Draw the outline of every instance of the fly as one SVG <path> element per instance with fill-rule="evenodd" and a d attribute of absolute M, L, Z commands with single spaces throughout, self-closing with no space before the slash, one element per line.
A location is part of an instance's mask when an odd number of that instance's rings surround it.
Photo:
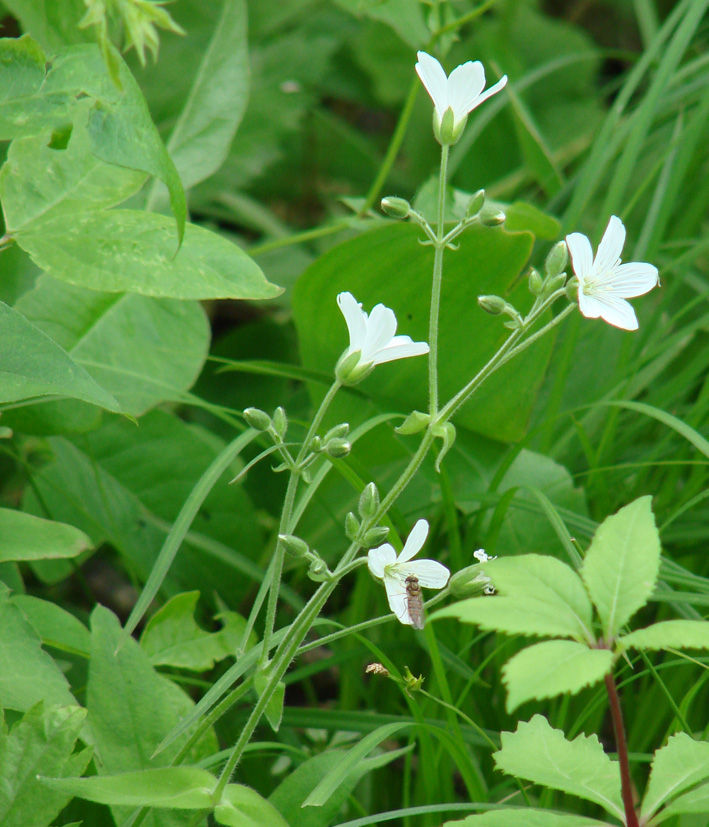
<path fill-rule="evenodd" d="M 415 575 L 408 575 L 405 580 L 406 588 L 406 595 L 407 607 L 412 627 L 416 629 L 423 629 L 424 625 L 423 598 L 422 597 L 421 588 L 418 579 Z"/>

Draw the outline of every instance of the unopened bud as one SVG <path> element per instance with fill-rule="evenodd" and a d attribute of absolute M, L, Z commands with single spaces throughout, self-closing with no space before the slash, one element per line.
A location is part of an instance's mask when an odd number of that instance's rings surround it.
<path fill-rule="evenodd" d="M 480 189 L 472 196 L 465 210 L 465 218 L 469 220 L 477 216 L 483 207 L 485 202 L 485 189 Z"/>
<path fill-rule="evenodd" d="M 321 558 L 317 557 L 310 564 L 308 571 L 308 577 L 316 582 L 323 582 L 332 579 L 332 575 L 326 564 Z"/>
<path fill-rule="evenodd" d="M 297 558 L 302 558 L 309 557 L 311 554 L 310 548 L 306 542 L 297 536 L 288 534 L 279 535 L 279 539 L 288 553 Z"/>
<path fill-rule="evenodd" d="M 344 439 L 340 438 L 336 438 L 329 441 L 325 447 L 325 452 L 330 458 L 339 459 L 346 457 L 351 451 L 351 443 Z"/>
<path fill-rule="evenodd" d="M 312 453 L 320 453 L 323 449 L 323 439 L 317 435 L 312 438 L 308 447 Z"/>
<path fill-rule="evenodd" d="M 549 295 L 564 286 L 566 279 L 566 273 L 563 272 L 555 276 L 548 278 L 545 285 L 545 293 Z"/>
<path fill-rule="evenodd" d="M 381 208 L 384 213 L 392 218 L 401 219 L 407 218 L 411 212 L 411 207 L 408 201 L 402 198 L 393 196 L 387 196 L 381 200 Z"/>
<path fill-rule="evenodd" d="M 543 289 L 543 281 L 541 275 L 533 268 L 532 268 L 529 275 L 529 283 L 528 281 L 530 292 L 534 295 L 540 295 Z"/>
<path fill-rule="evenodd" d="M 350 427 L 348 423 L 342 423 L 335 426 L 328 431 L 323 438 L 323 442 L 326 443 L 332 439 L 345 437 L 348 434 Z"/>
<path fill-rule="evenodd" d="M 569 301 L 574 302 L 578 302 L 578 292 L 579 284 L 578 279 L 574 276 L 567 284 L 565 289 L 566 295 Z"/>
<path fill-rule="evenodd" d="M 379 493 L 377 487 L 374 482 L 370 482 L 365 487 L 359 499 L 358 510 L 361 517 L 366 520 L 373 518 L 379 507 L 380 499 Z"/>
<path fill-rule="evenodd" d="M 273 424 L 277 434 L 282 439 L 284 439 L 287 430 L 288 424 L 286 413 L 284 409 L 280 406 L 274 411 L 273 420 Z"/>
<path fill-rule="evenodd" d="M 546 258 L 545 267 L 548 276 L 552 277 L 557 276 L 565 270 L 568 260 L 568 249 L 565 241 L 560 241 L 553 247 Z"/>
<path fill-rule="evenodd" d="M 363 548 L 372 548 L 381 544 L 386 538 L 389 532 L 389 528 L 385 526 L 377 526 L 366 531 L 361 543 Z"/>
<path fill-rule="evenodd" d="M 263 411 L 253 407 L 251 407 L 244 410 L 243 414 L 246 421 L 253 429 L 260 431 L 266 431 L 272 426 L 272 419 Z"/>
<path fill-rule="evenodd" d="M 350 512 L 346 515 L 345 522 L 345 533 L 348 539 L 353 543 L 356 539 L 359 532 L 360 524 L 354 513 Z"/>
<path fill-rule="evenodd" d="M 504 223 L 506 219 L 505 213 L 498 209 L 492 208 L 485 208 L 480 211 L 479 218 L 480 222 L 485 226 L 490 227 L 498 226 Z"/>
<path fill-rule="evenodd" d="M 488 313 L 492 315 L 498 315 L 504 312 L 507 305 L 506 301 L 500 297 L 495 295 L 478 296 L 478 304 Z"/>

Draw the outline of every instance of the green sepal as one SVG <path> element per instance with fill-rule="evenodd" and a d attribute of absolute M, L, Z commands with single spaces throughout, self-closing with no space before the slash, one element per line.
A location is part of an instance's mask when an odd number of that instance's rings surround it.
<path fill-rule="evenodd" d="M 414 410 L 404 421 L 401 425 L 395 428 L 396 433 L 403 435 L 410 435 L 415 434 L 425 429 L 428 425 L 431 419 L 430 415 Z"/>
<path fill-rule="evenodd" d="M 274 732 L 278 732 L 282 718 L 285 692 L 285 684 L 280 680 L 266 706 L 264 713 Z M 254 675 L 254 688 L 260 698 L 266 690 L 271 677 L 269 669 L 267 667 L 265 670 L 259 671 Z"/>
<path fill-rule="evenodd" d="M 436 472 L 440 472 L 440 466 L 443 459 L 455 442 L 456 434 L 456 430 L 452 423 L 446 422 L 435 426 L 432 430 L 434 436 L 442 439 L 443 444 L 434 464 Z"/>

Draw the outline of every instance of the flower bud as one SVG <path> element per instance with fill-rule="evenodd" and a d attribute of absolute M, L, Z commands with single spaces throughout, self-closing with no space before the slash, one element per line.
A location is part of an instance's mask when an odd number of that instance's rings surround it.
<path fill-rule="evenodd" d="M 565 290 L 566 296 L 570 302 L 578 302 L 578 291 L 579 283 L 577 278 L 573 277 L 567 284 Z"/>
<path fill-rule="evenodd" d="M 324 582 L 332 579 L 332 574 L 324 561 L 319 556 L 311 561 L 307 574 L 310 579 L 316 582 Z"/>
<path fill-rule="evenodd" d="M 545 285 L 545 293 L 549 295 L 565 285 L 566 279 L 566 273 L 563 272 L 555 276 L 548 278 Z"/>
<path fill-rule="evenodd" d="M 358 510 L 361 517 L 366 520 L 373 518 L 379 508 L 380 500 L 378 489 L 374 482 L 370 482 L 365 487 L 359 499 Z"/>
<path fill-rule="evenodd" d="M 381 208 L 384 213 L 392 218 L 401 219 L 405 219 L 411 214 L 411 207 L 408 201 L 402 198 L 393 196 L 387 196 L 381 200 Z"/>
<path fill-rule="evenodd" d="M 361 543 L 363 548 L 372 548 L 377 546 L 384 542 L 389 532 L 389 528 L 385 526 L 377 526 L 366 531 Z"/>
<path fill-rule="evenodd" d="M 342 423 L 335 426 L 328 431 L 323 438 L 323 442 L 327 443 L 334 438 L 341 438 L 347 436 L 349 431 L 350 427 L 348 423 Z"/>
<path fill-rule="evenodd" d="M 492 315 L 499 315 L 504 311 L 507 305 L 507 302 L 499 296 L 491 295 L 478 296 L 478 304 L 488 313 Z"/>
<path fill-rule="evenodd" d="M 311 440 L 308 449 L 313 453 L 320 453 L 323 449 L 323 439 L 319 436 L 315 435 Z"/>
<path fill-rule="evenodd" d="M 506 219 L 505 213 L 498 209 L 490 208 L 485 208 L 480 211 L 479 218 L 480 222 L 485 226 L 490 227 L 498 226 L 504 223 Z"/>
<path fill-rule="evenodd" d="M 244 410 L 243 414 L 246 421 L 253 429 L 260 431 L 265 431 L 271 428 L 272 424 L 271 418 L 263 411 L 257 408 L 251 407 Z"/>
<path fill-rule="evenodd" d="M 462 599 L 478 596 L 485 592 L 486 588 L 490 587 L 490 578 L 485 575 L 479 564 L 475 564 L 462 569 L 451 576 L 449 583 L 450 592 L 455 598 Z"/>
<path fill-rule="evenodd" d="M 340 438 L 334 438 L 329 441 L 325 447 L 325 452 L 330 458 L 339 459 L 346 457 L 351 451 L 351 445 L 347 440 Z"/>
<path fill-rule="evenodd" d="M 465 217 L 467 221 L 477 216 L 480 211 L 483 207 L 485 202 L 485 189 L 480 189 L 472 196 L 465 210 Z"/>
<path fill-rule="evenodd" d="M 281 439 L 284 439 L 287 430 L 288 424 L 286 413 L 284 409 L 280 406 L 274 411 L 273 420 L 273 424 L 276 432 Z"/>
<path fill-rule="evenodd" d="M 543 281 L 541 275 L 533 268 L 531 268 L 529 276 L 529 288 L 531 293 L 538 296 L 542 293 L 543 287 Z"/>
<path fill-rule="evenodd" d="M 356 541 L 360 528 L 360 524 L 357 518 L 352 512 L 348 512 L 345 519 L 345 533 L 347 538 L 352 542 Z"/>
<path fill-rule="evenodd" d="M 552 277 L 557 276 L 565 270 L 568 260 L 568 249 L 565 241 L 560 241 L 553 247 L 546 258 L 545 267 L 548 276 Z"/>
<path fill-rule="evenodd" d="M 297 536 L 288 534 L 283 534 L 278 536 L 285 549 L 289 554 L 297 558 L 302 558 L 309 557 L 311 554 L 310 548 L 306 542 Z"/>

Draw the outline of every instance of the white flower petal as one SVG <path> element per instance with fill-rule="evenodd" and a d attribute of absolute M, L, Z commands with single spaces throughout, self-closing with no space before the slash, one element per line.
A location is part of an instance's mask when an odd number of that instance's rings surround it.
<path fill-rule="evenodd" d="M 454 119 L 456 123 L 463 119 L 477 104 L 477 100 L 485 86 L 485 74 L 484 69 L 480 61 L 468 61 L 454 69 L 448 79 L 448 102 L 454 113 Z"/>
<path fill-rule="evenodd" d="M 448 80 L 445 72 L 438 60 L 420 50 L 417 54 L 418 62 L 415 68 L 423 84 L 432 100 L 440 118 L 449 106 L 448 89 Z"/>
<path fill-rule="evenodd" d="M 411 625 L 412 621 L 408 609 L 408 604 L 405 583 L 400 579 L 387 577 L 385 581 L 385 585 L 389 606 L 391 610 L 404 625 Z"/>
<path fill-rule="evenodd" d="M 593 265 L 593 251 L 589 239 L 581 233 L 572 233 L 566 236 L 566 242 L 572 261 L 572 265 L 575 274 L 582 282 L 586 275 L 590 273 Z"/>
<path fill-rule="evenodd" d="M 598 318 L 603 314 L 604 307 L 601 301 L 595 297 L 586 295 L 582 290 L 582 284 L 579 285 L 578 298 L 579 308 L 582 314 L 587 318 Z"/>
<path fill-rule="evenodd" d="M 362 361 L 367 362 L 376 362 L 377 353 L 391 342 L 396 332 L 397 322 L 394 312 L 390 308 L 378 303 L 372 310 L 368 321 L 366 334 L 362 349 Z"/>
<path fill-rule="evenodd" d="M 429 350 L 428 344 L 424 342 L 413 342 L 409 336 L 395 336 L 389 345 L 379 350 L 373 361 L 375 365 L 381 364 L 402 358 L 427 354 Z"/>
<path fill-rule="evenodd" d="M 350 338 L 350 348 L 353 350 L 361 350 L 365 338 L 367 327 L 367 315 L 351 293 L 347 292 L 342 292 L 337 297 L 337 303 L 345 319 L 347 325 Z"/>
<path fill-rule="evenodd" d="M 419 519 L 411 531 L 407 539 L 403 549 L 397 559 L 397 566 L 407 562 L 417 554 L 425 543 L 429 529 L 429 523 L 424 519 Z"/>
<path fill-rule="evenodd" d="M 646 293 L 657 285 L 659 280 L 657 268 L 651 264 L 638 262 L 633 262 L 619 265 L 615 270 L 612 283 L 614 295 L 624 299 L 640 296 Z"/>
<path fill-rule="evenodd" d="M 628 302 L 621 298 L 616 298 L 604 293 L 600 295 L 586 298 L 591 304 L 593 308 L 593 315 L 588 317 L 596 318 L 600 316 L 608 323 L 618 328 L 628 330 L 634 330 L 638 329 L 638 323 L 636 315 L 632 307 Z"/>
<path fill-rule="evenodd" d="M 471 111 L 479 106 L 486 100 L 494 95 L 506 86 L 508 78 L 505 74 L 498 82 L 478 96 L 478 97 L 474 102 L 473 106 L 470 107 L 468 111 Z"/>
<path fill-rule="evenodd" d="M 593 265 L 593 271 L 601 277 L 608 270 L 614 268 L 620 259 L 626 236 L 625 227 L 619 218 L 612 215 L 599 245 Z"/>
<path fill-rule="evenodd" d="M 414 575 L 418 580 L 420 585 L 425 588 L 434 589 L 440 589 L 445 587 L 450 577 L 450 570 L 442 564 L 437 561 L 426 559 L 414 560 L 397 566 L 398 571 L 402 573 L 404 578 L 409 575 Z"/>
<path fill-rule="evenodd" d="M 370 549 L 368 553 L 368 567 L 371 573 L 378 579 L 384 579 L 385 575 L 385 567 L 392 565 L 396 562 L 396 554 L 395 549 L 388 543 L 376 548 Z"/>

